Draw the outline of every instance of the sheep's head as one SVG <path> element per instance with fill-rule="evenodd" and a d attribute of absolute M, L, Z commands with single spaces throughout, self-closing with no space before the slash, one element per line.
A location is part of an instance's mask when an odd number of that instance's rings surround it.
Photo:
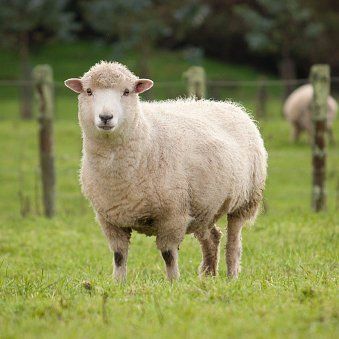
<path fill-rule="evenodd" d="M 96 64 L 80 78 L 72 78 L 65 81 L 65 85 L 73 91 L 79 94 L 79 119 L 81 127 L 88 131 L 99 133 L 112 133 L 123 125 L 124 121 L 129 121 L 135 113 L 138 106 L 138 94 L 144 92 L 153 86 L 153 81 L 146 79 L 140 79 L 136 76 L 122 64 L 115 62 L 107 62 L 103 61 Z"/>

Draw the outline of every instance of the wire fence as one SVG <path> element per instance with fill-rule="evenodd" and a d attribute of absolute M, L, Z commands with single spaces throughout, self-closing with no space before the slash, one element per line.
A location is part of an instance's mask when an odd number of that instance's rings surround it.
<path fill-rule="evenodd" d="M 284 80 L 260 78 L 260 79 L 249 80 L 207 79 L 206 82 L 207 93 L 205 97 L 216 100 L 232 100 L 240 103 L 250 111 L 254 113 L 257 118 L 266 118 L 281 117 L 282 107 L 284 99 L 286 95 L 286 86 L 294 88 L 304 84 L 309 83 L 309 79 L 305 78 Z M 20 115 L 20 107 L 22 100 L 22 91 L 25 89 L 32 89 L 34 82 L 30 81 L 11 79 L 0 79 L 0 119 L 7 119 L 18 118 Z M 151 91 L 144 93 L 143 98 L 147 100 L 160 100 L 171 99 L 187 96 L 187 82 L 183 79 L 164 81 L 155 79 L 154 86 Z M 66 88 L 63 81 L 58 80 L 53 82 L 55 91 L 56 119 L 70 119 L 69 111 L 74 103 L 74 94 Z M 331 80 L 332 93 L 336 96 L 339 95 L 339 77 L 333 76 Z"/>
<path fill-rule="evenodd" d="M 286 85 L 296 87 L 310 82 L 308 78 L 284 80 L 272 79 L 240 80 L 230 80 L 210 79 L 206 80 L 207 97 L 218 100 L 230 99 L 241 103 L 258 117 L 258 106 L 265 105 L 266 113 L 260 116 L 268 120 L 276 118 L 282 119 L 281 109 L 284 99 L 284 93 Z M 0 167 L 0 176 L 16 182 L 18 192 L 20 211 L 22 215 L 33 213 L 40 214 L 42 209 L 40 202 L 41 191 L 40 182 L 40 176 L 38 168 L 37 149 L 31 150 L 37 144 L 27 142 L 27 138 L 36 137 L 23 130 L 15 140 L 17 144 L 17 149 L 25 149 L 17 160 L 19 166 L 13 171 L 13 165 Z M 59 210 L 67 211 L 67 206 L 71 203 L 79 204 L 79 210 L 84 211 L 87 207 L 78 188 L 78 161 L 73 159 L 64 159 L 62 154 L 57 154 L 57 173 L 59 180 L 57 192 Z M 8 120 L 17 119 L 20 115 L 20 90 L 25 87 L 33 88 L 33 81 L 13 80 L 0 80 L 0 120 Z M 55 116 L 57 120 L 76 120 L 76 103 L 75 94 L 65 87 L 63 81 L 54 81 L 55 95 Z M 154 81 L 154 88 L 149 93 L 146 99 L 154 99 L 158 100 L 187 96 L 187 85 L 184 79 L 173 81 Z M 286 190 L 274 193 L 274 199 L 287 200 L 293 195 L 309 203 L 310 199 L 311 185 L 303 186 L 297 185 L 289 186 L 286 182 Z M 328 176 L 331 183 L 328 192 L 328 199 L 334 200 L 339 208 L 339 199 L 338 155 L 336 160 L 332 160 L 328 167 Z M 311 169 L 309 161 L 302 166 L 294 166 L 300 161 L 297 156 L 289 160 L 296 162 L 288 168 L 288 178 L 297 184 L 299 177 L 311 179 Z M 282 170 L 277 164 L 270 168 L 270 175 L 277 180 L 286 168 Z M 336 97 L 339 92 L 339 77 L 331 77 L 332 92 Z M 80 138 L 77 134 L 71 142 L 77 140 L 76 149 L 72 149 L 71 153 L 80 159 Z M 288 124 L 283 124 L 286 131 L 286 138 L 280 142 L 288 145 Z M 70 176 L 72 179 L 72 190 L 68 188 Z M 279 152 L 275 152 L 275 158 L 279 158 Z M 268 134 L 264 137 L 268 139 L 272 136 Z M 302 158 L 307 161 L 308 156 Z M 283 125 L 279 124 L 278 129 Z M 265 125 L 263 129 L 265 134 Z M 33 160 L 28 155 L 32 156 Z"/>
<path fill-rule="evenodd" d="M 282 86 L 287 84 L 294 85 L 301 85 L 309 82 L 309 78 L 301 78 L 297 79 L 288 79 L 284 80 L 276 79 L 270 79 L 248 80 L 206 80 L 207 85 L 216 85 L 225 87 L 232 86 L 240 87 L 241 86 L 252 86 L 257 87 L 258 85 L 269 86 Z M 33 81 L 17 80 L 0 80 L 0 86 L 31 86 L 35 83 Z M 156 84 L 161 87 L 175 87 L 185 83 L 184 80 L 164 81 L 159 81 L 155 80 Z M 53 81 L 54 85 L 57 87 L 63 87 L 64 83 L 61 81 Z M 339 77 L 331 77 L 331 84 L 339 83 Z"/>

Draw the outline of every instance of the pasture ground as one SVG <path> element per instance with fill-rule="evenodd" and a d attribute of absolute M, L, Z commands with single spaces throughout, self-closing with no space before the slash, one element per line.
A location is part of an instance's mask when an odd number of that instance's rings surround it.
<path fill-rule="evenodd" d="M 269 176 L 265 196 L 267 211 L 259 217 L 255 225 L 243 231 L 243 269 L 237 282 L 225 279 L 224 236 L 222 243 L 219 277 L 199 280 L 196 273 L 200 260 L 200 251 L 197 241 L 188 235 L 180 248 L 181 279 L 172 285 L 165 280 L 162 258 L 156 249 L 154 239 L 136 234 L 132 236 L 128 267 L 128 282 L 124 285 L 113 284 L 111 277 L 111 253 L 88 204 L 81 195 L 78 180 L 78 172 L 81 149 L 80 131 L 76 119 L 76 97 L 67 97 L 59 101 L 59 110 L 64 113 L 55 123 L 58 213 L 54 219 L 48 220 L 42 217 L 39 197 L 41 193 L 38 177 L 37 128 L 35 121 L 25 122 L 9 116 L 15 112 L 16 103 L 9 100 L 1 102 L 7 110 L 6 117 L 0 121 L 0 175 L 1 179 L 0 198 L 0 338 L 103 338 L 107 337 L 120 338 L 223 338 L 228 337 L 271 338 L 335 338 L 339 336 L 338 257 L 339 197 L 339 158 L 338 145 L 329 148 L 328 172 L 328 209 L 326 213 L 314 214 L 310 208 L 310 150 L 305 138 L 297 145 L 290 144 L 288 126 L 279 116 L 279 102 L 270 102 L 275 117 L 259 122 L 269 154 Z M 335 127 L 335 134 L 339 143 L 339 124 L 337 120 Z M 225 221 L 221 220 L 218 225 L 224 230 Z"/>

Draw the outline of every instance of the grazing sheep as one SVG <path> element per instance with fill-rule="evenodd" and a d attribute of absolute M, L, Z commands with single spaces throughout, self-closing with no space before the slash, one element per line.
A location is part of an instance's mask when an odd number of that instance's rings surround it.
<path fill-rule="evenodd" d="M 267 155 L 258 129 L 246 112 L 235 103 L 204 100 L 182 99 L 157 102 L 140 102 L 139 94 L 151 88 L 153 84 L 152 80 L 138 78 L 124 66 L 115 62 L 102 62 L 95 65 L 80 79 L 73 78 L 65 81 L 65 85 L 79 94 L 79 119 L 83 135 L 83 151 L 81 179 L 83 193 L 90 201 L 114 254 L 114 275 L 117 280 L 124 280 L 126 276 L 126 264 L 131 230 L 150 235 L 155 235 L 157 247 L 161 252 L 166 265 L 168 280 L 179 278 L 178 259 L 178 249 L 186 233 L 193 233 L 201 244 L 203 260 L 200 269 L 201 274 L 215 275 L 217 271 L 220 238 L 221 234 L 215 223 L 223 215 L 228 214 L 228 238 L 226 248 L 226 257 L 229 277 L 237 277 L 240 270 L 241 242 L 241 230 L 245 221 L 255 218 L 262 195 L 266 177 Z"/>
<path fill-rule="evenodd" d="M 306 131 L 311 138 L 312 132 L 312 117 L 311 106 L 313 94 L 313 87 L 309 83 L 298 88 L 289 95 L 285 102 L 283 110 L 286 118 L 288 122 L 292 125 L 293 131 L 292 137 L 295 142 L 297 142 L 302 131 Z M 337 103 L 333 97 L 329 96 L 328 98 L 327 127 L 327 132 L 330 140 L 333 144 L 334 140 L 332 129 L 332 126 L 336 115 L 337 107 Z"/>

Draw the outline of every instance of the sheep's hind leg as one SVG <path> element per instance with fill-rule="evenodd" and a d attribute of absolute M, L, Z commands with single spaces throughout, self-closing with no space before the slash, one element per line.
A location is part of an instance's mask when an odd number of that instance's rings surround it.
<path fill-rule="evenodd" d="M 199 274 L 208 276 L 216 276 L 218 268 L 219 254 L 219 246 L 221 235 L 222 234 L 218 228 L 214 224 L 213 227 L 193 233 L 200 243 L 202 251 L 202 260 L 201 264 L 199 268 Z"/>
<path fill-rule="evenodd" d="M 301 131 L 301 129 L 298 123 L 294 123 L 293 125 L 292 138 L 293 142 L 296 143 L 298 142 L 300 137 Z"/>
<path fill-rule="evenodd" d="M 226 255 L 227 270 L 227 274 L 229 278 L 237 278 L 241 268 L 240 266 L 242 249 L 242 245 L 241 232 L 244 221 L 242 218 L 236 218 L 229 215 L 228 218 L 227 232 Z"/>
<path fill-rule="evenodd" d="M 121 282 L 125 281 L 127 274 L 127 263 L 128 251 L 131 234 L 131 228 L 123 228 L 117 227 L 105 221 L 102 217 L 98 216 L 99 223 L 101 224 L 103 231 L 106 236 L 108 240 L 110 249 L 114 254 L 114 264 L 113 274 L 114 278 L 117 282 Z"/>
<path fill-rule="evenodd" d="M 332 128 L 328 128 L 327 131 L 329 141 L 330 145 L 334 145 L 336 144 Z"/>

